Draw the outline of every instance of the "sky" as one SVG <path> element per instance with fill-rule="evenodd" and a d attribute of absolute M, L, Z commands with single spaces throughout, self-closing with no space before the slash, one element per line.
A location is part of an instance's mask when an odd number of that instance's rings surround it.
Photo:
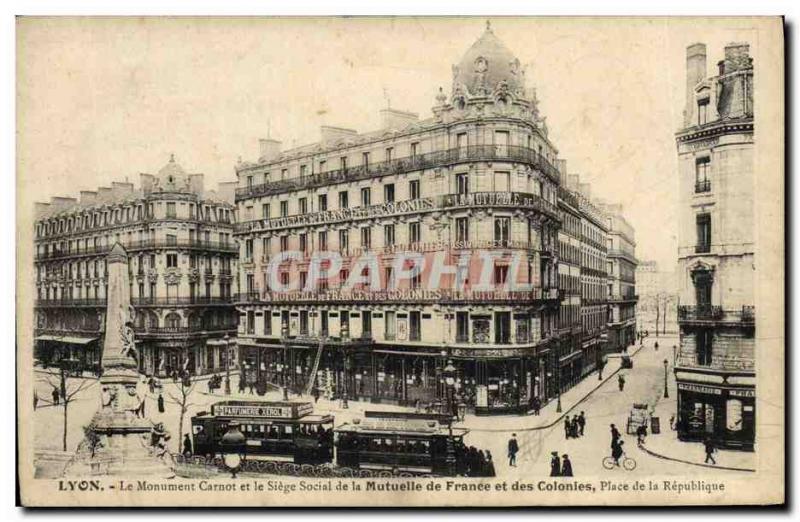
<path fill-rule="evenodd" d="M 251 18 L 67 18 L 20 18 L 17 29 L 17 154 L 18 204 L 23 212 L 34 201 L 47 201 L 52 196 L 70 196 L 118 181 L 138 182 L 140 172 L 156 173 L 173 154 L 186 171 L 205 173 L 207 187 L 235 179 L 234 165 L 238 159 L 256 160 L 259 137 L 280 139 L 285 149 L 318 141 L 320 125 L 342 126 L 364 132 L 379 128 L 379 110 L 388 106 L 429 117 L 439 86 L 450 92 L 453 66 L 485 29 L 486 18 L 408 18 L 255 19 Z M 744 20 L 539 18 L 489 18 L 493 30 L 526 68 L 527 85 L 537 88 L 540 114 L 546 116 L 549 134 L 569 172 L 592 184 L 592 195 L 623 204 L 625 216 L 636 230 L 637 256 L 671 270 L 677 257 L 677 162 L 674 134 L 681 125 L 685 86 L 685 47 L 697 41 L 707 43 L 709 75 L 722 55 L 726 42 L 747 41 L 756 48 L 755 33 Z"/>

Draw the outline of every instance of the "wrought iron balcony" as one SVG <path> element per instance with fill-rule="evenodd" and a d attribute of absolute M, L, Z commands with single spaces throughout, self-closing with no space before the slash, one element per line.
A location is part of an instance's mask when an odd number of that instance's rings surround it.
<path fill-rule="evenodd" d="M 703 181 L 697 181 L 695 184 L 695 193 L 701 193 L 710 192 L 711 190 L 711 184 L 710 180 L 705 180 Z"/>
<path fill-rule="evenodd" d="M 715 322 L 738 323 L 753 324 L 755 320 L 755 306 L 744 306 L 739 309 L 725 309 L 721 306 L 703 305 L 699 306 L 687 305 L 678 306 L 678 320 L 681 322 Z"/>
<path fill-rule="evenodd" d="M 639 296 L 634 294 L 630 295 L 609 295 L 607 298 L 607 302 L 612 303 L 616 303 L 635 302 L 639 300 Z"/>
<path fill-rule="evenodd" d="M 105 307 L 107 303 L 106 299 L 88 299 L 90 298 L 82 299 L 73 298 L 71 299 L 39 299 L 35 301 L 35 306 L 38 307 Z"/>
<path fill-rule="evenodd" d="M 201 334 L 211 332 L 222 332 L 231 333 L 237 331 L 237 325 L 204 325 L 192 326 L 162 327 L 154 327 L 150 326 L 144 327 L 135 327 L 135 334 L 142 336 L 185 336 L 195 334 Z"/>
<path fill-rule="evenodd" d="M 180 306 L 193 305 L 231 305 L 233 301 L 230 297 L 212 296 L 196 296 L 194 297 L 135 297 L 131 299 L 132 304 L 136 306 L 172 306 L 176 305 Z"/>
<path fill-rule="evenodd" d="M 249 198 L 283 193 L 297 190 L 315 188 L 331 184 L 357 181 L 379 176 L 395 174 L 443 166 L 459 162 L 476 161 L 511 161 L 527 163 L 533 166 L 548 176 L 556 183 L 560 183 L 560 175 L 557 169 L 535 150 L 527 147 L 511 146 L 477 145 L 438 151 L 346 168 L 284 180 L 278 180 L 236 189 L 236 202 Z"/>

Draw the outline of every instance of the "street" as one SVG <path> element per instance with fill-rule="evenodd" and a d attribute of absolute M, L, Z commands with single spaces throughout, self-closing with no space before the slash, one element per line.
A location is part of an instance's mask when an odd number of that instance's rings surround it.
<path fill-rule="evenodd" d="M 624 392 L 618 389 L 617 376 L 613 376 L 579 403 L 583 396 L 576 395 L 563 403 L 564 414 L 571 416 L 584 411 L 587 421 L 584 437 L 565 439 L 563 419 L 555 411 L 554 401 L 543 408 L 541 417 L 469 417 L 459 425 L 471 429 L 464 442 L 491 453 L 499 477 L 549 477 L 551 451 L 569 455 L 575 477 L 653 476 L 658 475 L 702 476 L 714 472 L 708 468 L 656 458 L 643 452 L 636 444 L 636 437 L 625 433 L 627 417 L 634 403 L 645 403 L 657 409 L 661 419 L 661 433 L 648 438 L 675 439 L 675 434 L 670 429 L 668 412 L 674 412 L 676 395 L 671 365 L 672 347 L 677 338 L 659 338 L 660 350 L 656 352 L 653 346 L 655 338 L 648 339 L 644 348 L 633 357 L 634 368 L 620 370 L 626 381 Z M 62 447 L 63 405 L 51 406 L 52 383 L 58 382 L 56 377 L 37 372 L 36 388 L 40 403 L 35 414 L 37 450 L 61 451 Z M 154 423 L 162 422 L 172 436 L 169 442 L 171 451 L 180 452 L 179 426 L 180 408 L 176 401 L 181 401 L 180 385 L 166 379 L 162 381 L 165 413 L 158 413 L 157 396 L 148 393 L 145 414 Z M 84 383 L 85 388 L 76 394 L 69 407 L 67 450 L 74 451 L 83 436 L 83 426 L 88 425 L 99 404 L 99 384 L 95 381 Z M 183 433 L 189 433 L 191 416 L 226 398 L 220 389 L 213 395 L 208 394 L 207 379 L 195 381 L 187 401 L 189 406 L 183 422 Z M 602 458 L 610 454 L 610 427 L 612 422 L 622 434 L 625 452 L 637 462 L 637 468 L 630 472 L 620 468 L 607 470 L 602 467 Z M 316 406 L 317 411 L 334 413 L 338 425 L 360 415 L 367 409 L 404 410 L 398 406 L 380 405 L 351 401 L 349 410 L 342 410 L 338 402 L 321 399 Z M 702 457 L 702 446 L 671 441 L 658 445 L 674 448 L 682 459 L 699 462 Z M 508 467 L 507 444 L 512 434 L 516 432 L 520 447 L 516 467 Z M 663 399 L 665 357 L 670 361 L 668 374 L 670 399 Z M 588 390 L 598 385 L 597 374 L 593 372 L 584 381 Z M 282 392 L 273 389 L 262 400 L 282 401 Z M 69 378 L 68 389 L 76 389 L 84 379 Z M 258 396 L 231 394 L 230 399 L 254 400 Z M 233 374 L 231 386 L 234 391 L 238 388 L 238 376 Z M 616 368 L 609 363 L 605 378 Z M 553 426 L 540 429 L 536 427 L 553 422 Z M 732 452 L 741 461 L 741 452 Z"/>

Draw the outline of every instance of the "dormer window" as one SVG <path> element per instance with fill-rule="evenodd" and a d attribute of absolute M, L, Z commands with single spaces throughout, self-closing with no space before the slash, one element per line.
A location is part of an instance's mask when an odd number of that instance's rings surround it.
<path fill-rule="evenodd" d="M 705 125 L 708 121 L 708 114 L 709 98 L 705 98 L 698 101 L 698 125 Z"/>

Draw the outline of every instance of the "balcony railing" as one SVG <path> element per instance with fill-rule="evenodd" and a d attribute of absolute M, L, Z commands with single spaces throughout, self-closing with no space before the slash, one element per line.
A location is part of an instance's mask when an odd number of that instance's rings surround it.
<path fill-rule="evenodd" d="M 560 183 L 560 175 L 557 169 L 535 150 L 527 147 L 511 146 L 476 145 L 426 153 L 386 161 L 351 167 L 285 180 L 278 180 L 236 189 L 236 201 L 254 197 L 278 194 L 297 190 L 315 188 L 331 184 L 357 181 L 382 176 L 438 167 L 465 161 L 512 161 L 528 163 L 544 173 L 556 183 Z"/>
<path fill-rule="evenodd" d="M 701 193 L 710 192 L 711 190 L 711 184 L 710 180 L 705 180 L 703 181 L 697 181 L 695 184 L 695 193 Z"/>
<path fill-rule="evenodd" d="M 609 295 L 607 299 L 608 303 L 618 303 L 631 302 L 635 302 L 639 300 L 639 295 Z"/>
<path fill-rule="evenodd" d="M 679 321 L 688 322 L 727 322 L 752 324 L 755 320 L 755 306 L 744 306 L 739 309 L 725 309 L 721 306 L 703 305 L 698 306 L 690 305 L 683 305 L 678 307 L 678 317 Z"/>
<path fill-rule="evenodd" d="M 159 239 L 161 240 L 138 240 L 127 242 L 119 242 L 124 246 L 126 250 L 130 252 L 149 249 L 162 248 L 182 248 L 196 250 L 206 250 L 218 252 L 234 253 L 238 253 L 239 248 L 237 243 L 231 242 L 208 241 L 187 239 L 173 240 Z M 36 260 L 43 260 L 83 256 L 99 255 L 108 253 L 112 247 L 105 245 L 103 246 L 94 246 L 87 248 L 78 248 L 62 250 L 53 250 L 46 253 L 41 253 L 36 255 Z"/>
<path fill-rule="evenodd" d="M 280 230 L 293 227 L 300 227 L 378 218 L 382 216 L 405 215 L 414 212 L 430 212 L 441 210 L 494 207 L 533 210 L 547 215 L 556 220 L 561 220 L 557 206 L 535 194 L 515 192 L 476 192 L 464 194 L 449 194 L 426 198 L 400 201 L 363 207 L 356 207 L 303 214 L 299 214 L 283 217 L 253 220 L 240 223 L 235 226 L 235 232 L 240 234 L 266 230 Z"/>
<path fill-rule="evenodd" d="M 230 297 L 222 297 L 218 296 L 206 297 L 195 296 L 197 297 L 135 297 L 131 299 L 132 304 L 136 306 L 154 306 L 177 305 L 198 305 L 221 304 L 231 304 L 234 300 Z"/>
<path fill-rule="evenodd" d="M 79 307 L 83 306 L 92 307 L 104 307 L 108 304 L 106 299 L 74 299 L 39 299 L 35 301 L 35 307 Z"/>
<path fill-rule="evenodd" d="M 562 296 L 560 290 L 551 288 L 546 290 L 536 288 L 529 291 L 477 291 L 468 290 L 464 291 L 445 289 L 430 290 L 422 289 L 413 290 L 409 289 L 380 291 L 358 290 L 304 291 L 272 292 L 253 292 L 236 295 L 235 302 L 244 304 L 257 303 L 296 303 L 300 302 L 317 303 L 369 303 L 396 302 L 447 304 L 470 303 L 491 303 L 504 304 L 560 300 Z"/>

